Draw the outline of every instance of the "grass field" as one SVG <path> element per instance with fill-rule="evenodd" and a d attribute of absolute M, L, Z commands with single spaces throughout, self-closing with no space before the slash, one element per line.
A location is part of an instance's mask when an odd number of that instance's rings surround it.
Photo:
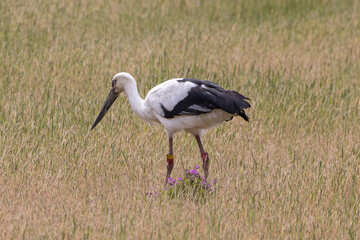
<path fill-rule="evenodd" d="M 360 4 L 359 0 L 304 0 L 224 1 L 206 0 L 156 1 L 64 0 L 43 1 L 39 0 L 19 1 L 3 0 L 0 4 L 0 239 L 317 239 L 360 239 L 360 207 Z M 126 97 L 120 97 L 96 129 L 89 131 L 110 89 L 112 76 L 121 71 L 129 72 L 137 79 L 140 95 L 144 97 L 149 89 L 162 81 L 176 77 L 188 77 L 213 81 L 226 88 L 233 89 L 251 98 L 250 124 L 238 118 L 209 131 L 204 138 L 204 145 L 210 156 L 210 180 L 216 179 L 215 191 L 201 201 L 188 197 L 148 199 L 145 194 L 152 188 L 161 190 L 166 172 L 167 136 L 161 127 L 152 127 L 141 121 L 131 110 Z M 175 165 L 172 176 L 183 176 L 185 170 L 201 164 L 196 142 L 192 136 L 181 133 L 174 139 Z"/>

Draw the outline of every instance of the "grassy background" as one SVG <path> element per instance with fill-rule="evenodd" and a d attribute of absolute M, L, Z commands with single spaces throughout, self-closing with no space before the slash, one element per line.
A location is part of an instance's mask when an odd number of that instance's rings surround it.
<path fill-rule="evenodd" d="M 360 1 L 328 0 L 221 1 L 209 0 L 156 1 L 62 0 L 47 1 L 35 0 L 23 1 L 5 0 L 0 3 L 0 239 L 63 239 L 161 239 L 310 239 L 359 239 L 360 145 L 360 64 Z M 204 146 L 211 156 L 210 179 L 217 179 L 216 190 L 203 204 L 188 198 L 150 200 L 144 195 L 150 188 L 161 189 L 166 172 L 167 136 L 160 127 L 153 128 L 144 123 L 131 112 L 127 99 L 121 97 L 94 131 L 89 130 L 108 93 L 112 76 L 119 71 L 129 72 L 137 79 L 140 95 L 144 96 L 151 87 L 172 77 L 190 77 L 213 81 L 227 88 L 231 88 L 251 98 L 250 123 L 236 119 L 208 132 L 204 139 Z M 184 170 L 201 164 L 195 139 L 181 132 L 175 139 L 175 166 L 172 177 L 184 176 Z"/>

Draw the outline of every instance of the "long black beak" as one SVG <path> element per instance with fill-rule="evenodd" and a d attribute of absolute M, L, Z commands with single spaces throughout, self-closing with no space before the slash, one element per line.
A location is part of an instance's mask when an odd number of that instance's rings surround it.
<path fill-rule="evenodd" d="M 108 97 L 107 97 L 103 106 L 101 110 L 94 123 L 93 124 L 91 129 L 94 129 L 96 125 L 100 122 L 107 112 L 113 103 L 119 95 L 120 93 L 115 92 L 115 90 L 113 87 L 109 93 Z"/>

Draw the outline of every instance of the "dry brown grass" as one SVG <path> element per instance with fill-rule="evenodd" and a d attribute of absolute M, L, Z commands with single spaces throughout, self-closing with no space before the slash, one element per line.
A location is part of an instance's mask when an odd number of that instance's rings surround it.
<path fill-rule="evenodd" d="M 157 1 L 123 1 L 119 3 L 102 0 L 92 1 L 35 1 L 17 2 L 5 0 L 0 5 L 0 81 L 0 239 L 53 239 L 242 239 L 356 239 L 360 238 L 359 226 L 360 158 L 360 77 L 360 56 L 359 1 L 307 1 L 287 0 L 261 1 Z M 152 128 L 133 115 L 126 99 L 121 97 L 94 132 L 89 130 L 109 89 L 111 76 L 120 71 L 127 71 L 137 79 L 140 93 L 143 97 L 150 88 L 166 79 L 183 76 L 209 80 L 238 91 L 251 98 L 250 123 L 236 119 L 208 132 L 203 142 L 211 157 L 210 178 L 217 181 L 215 193 L 200 202 L 186 197 L 171 199 L 165 197 L 154 200 L 146 198 L 145 194 L 151 186 L 160 189 L 165 176 L 166 136 L 161 128 Z M 190 135 L 179 134 L 175 140 L 175 165 L 173 177 L 183 176 L 185 170 L 201 163 L 195 140 Z"/>

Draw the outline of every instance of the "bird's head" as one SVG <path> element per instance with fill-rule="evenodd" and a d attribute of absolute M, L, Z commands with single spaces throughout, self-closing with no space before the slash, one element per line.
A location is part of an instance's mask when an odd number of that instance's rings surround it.
<path fill-rule="evenodd" d="M 128 73 L 124 72 L 120 72 L 115 75 L 114 76 L 112 79 L 112 89 L 117 93 L 121 93 L 123 90 L 124 92 L 125 87 L 131 83 L 131 82 L 135 82 L 135 79 Z"/>
<path fill-rule="evenodd" d="M 124 91 L 127 85 L 128 85 L 132 82 L 135 83 L 135 79 L 129 74 L 125 72 L 121 72 L 119 73 L 118 73 L 112 78 L 111 89 L 107 98 L 106 99 L 104 104 L 94 123 L 93 124 L 91 129 L 95 128 L 96 125 L 100 122 L 107 112 L 113 103 L 120 94 L 120 93 Z"/>

